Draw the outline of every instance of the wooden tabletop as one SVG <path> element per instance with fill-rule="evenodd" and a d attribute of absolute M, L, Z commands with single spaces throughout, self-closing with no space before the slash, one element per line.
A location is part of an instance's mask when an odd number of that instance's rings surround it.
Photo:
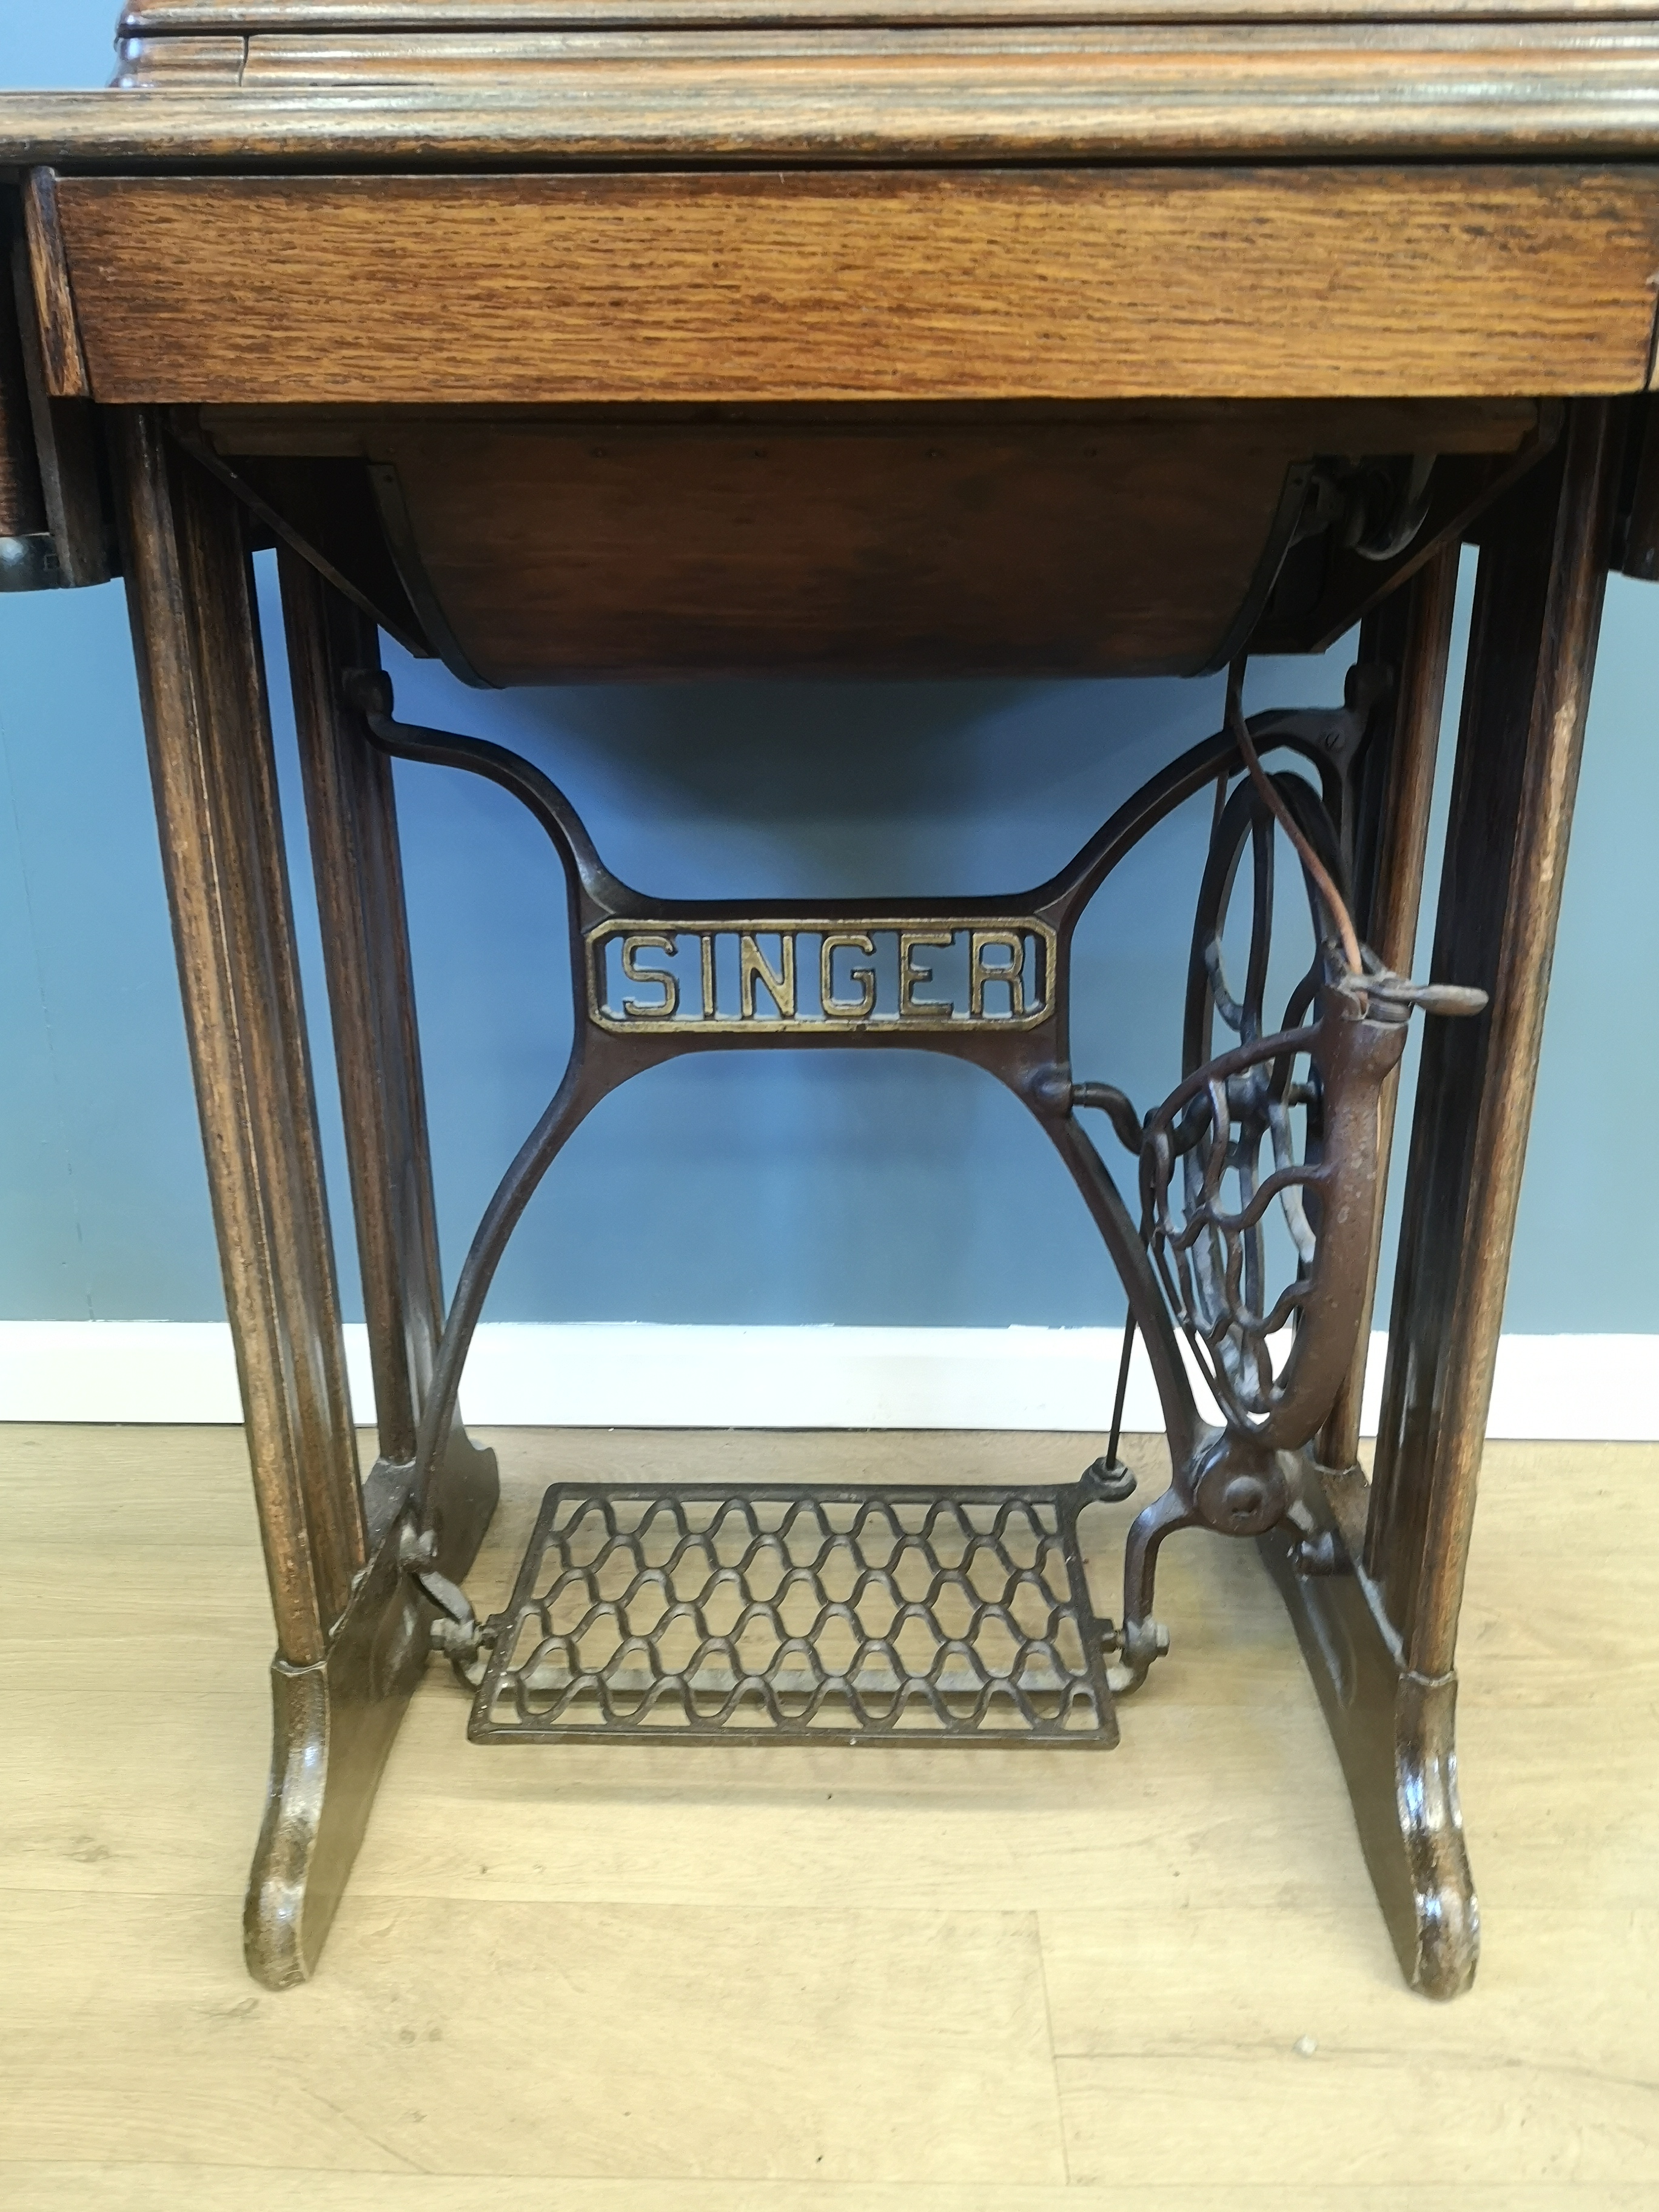
<path fill-rule="evenodd" d="M 711 555 L 715 507 L 732 500 L 732 546 L 780 544 L 781 518 L 837 515 L 847 546 L 960 544 L 967 574 L 996 580 L 995 546 L 1018 548 L 1043 605 L 1064 609 L 1056 576 L 1127 611 L 1122 635 L 1087 623 L 1088 650 L 1016 641 L 1049 670 L 1206 666 L 1261 602 L 1298 522 L 1285 473 L 1325 455 L 1435 454 L 1437 506 L 1410 559 L 1462 531 L 1548 434 L 1554 400 L 1653 389 L 1659 292 L 1659 0 L 1398 0 L 1375 9 L 1324 0 L 142 0 L 124 19 L 115 84 L 102 92 L 0 95 L 0 180 L 18 179 L 47 399 L 211 411 L 191 433 L 292 537 L 295 483 L 349 476 L 370 543 L 393 478 L 400 560 L 465 649 L 453 664 L 527 681 L 570 606 L 535 598 L 514 532 L 537 532 L 555 487 L 604 477 L 565 541 L 595 543 L 613 466 L 530 410 L 630 409 L 631 462 L 685 486 L 684 536 L 726 602 L 736 588 Z M 720 422 L 693 436 L 640 410 L 830 410 L 734 463 Z M 1291 642 L 1306 647 L 1397 579 L 1388 562 L 1305 608 Z M 836 410 L 901 408 L 971 416 L 978 443 L 879 428 Z M 906 603 L 900 624 L 960 660 L 963 592 L 936 561 L 944 629 Z M 1152 480 L 1157 426 L 1089 410 L 1182 406 L 1185 459 Z M 834 665 L 876 628 L 862 604 L 790 649 Z M 643 505 L 611 550 L 615 579 L 633 580 L 664 529 Z M 1072 551 L 1099 537 L 1139 549 L 1140 595 Z M 1099 513 L 1061 525 L 1040 486 L 1097 481 Z M 487 478 L 500 544 L 454 520 Z M 499 416 L 484 466 L 453 416 L 468 408 Z M 1437 407 L 1435 429 L 1380 430 L 1377 407 Z M 446 411 L 440 466 L 400 414 Z M 795 582 L 820 607 L 823 545 L 813 542 Z M 1167 561 L 1151 559 L 1156 524 L 1186 516 Z M 1218 506 L 1241 517 L 1235 544 L 1208 518 Z M 893 515 L 902 485 L 914 493 L 908 538 Z M 1492 410 L 1522 410 L 1519 448 Z M 854 579 L 876 574 L 866 549 L 842 563 Z M 1212 456 L 1206 409 L 1230 409 Z"/>
<path fill-rule="evenodd" d="M 1443 0 L 1394 0 L 1386 10 L 1279 0 L 1270 9 L 1213 0 L 151 0 L 128 11 L 118 90 L 0 98 L 0 167 L 337 164 L 520 167 L 682 160 L 702 164 L 1048 161 L 1659 160 L 1659 9 L 1651 0 L 1513 0 L 1473 15 Z"/>

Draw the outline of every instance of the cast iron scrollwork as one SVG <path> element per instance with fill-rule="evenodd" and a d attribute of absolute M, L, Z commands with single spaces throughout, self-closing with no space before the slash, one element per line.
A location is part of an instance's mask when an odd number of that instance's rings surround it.
<path fill-rule="evenodd" d="M 1200 895 L 1188 980 L 1183 1081 L 1145 1124 L 1140 1168 L 1145 1229 L 1165 1296 L 1230 1429 L 1267 1446 L 1298 1446 L 1327 1412 L 1346 1364 L 1349 1285 L 1363 1282 L 1374 1196 L 1375 1152 L 1364 1142 L 1364 1123 L 1404 1046 L 1403 1007 L 1380 1001 L 1375 1018 L 1345 988 L 1339 924 L 1317 880 L 1303 870 L 1313 933 L 1313 958 L 1293 986 L 1277 1029 L 1265 1029 L 1265 1001 L 1273 935 L 1276 817 L 1249 780 L 1233 793 L 1218 819 Z M 1298 776 L 1273 777 L 1273 787 L 1334 883 L 1342 867 L 1333 828 L 1316 794 Z M 1223 952 L 1223 923 L 1238 862 L 1248 847 L 1252 862 L 1249 958 L 1235 997 Z M 1270 1299 L 1269 1226 L 1279 1217 L 1294 1261 L 1290 1278 Z M 1276 1362 L 1273 1340 L 1289 1330 L 1289 1352 Z M 1217 1025 L 1236 1039 L 1217 1050 Z"/>
<path fill-rule="evenodd" d="M 1174 761 L 1124 803 L 1056 876 L 1010 899 L 733 907 L 708 902 L 665 905 L 628 887 L 606 870 L 571 804 L 535 765 L 492 743 L 399 723 L 380 672 L 349 672 L 344 693 L 370 740 L 393 756 L 477 773 L 513 793 L 544 827 L 566 873 L 575 1030 L 564 1079 L 491 1198 L 458 1279 L 421 1419 L 409 1492 L 429 1517 L 430 1474 L 451 1428 L 462 1367 L 498 1261 L 528 1200 L 575 1128 L 612 1091 L 645 1069 L 696 1050 L 899 1045 L 968 1059 L 1005 1084 L 1038 1120 L 1071 1173 L 1126 1288 L 1131 1331 L 1145 1343 L 1160 1398 L 1174 1474 L 1169 1489 L 1136 1517 L 1126 1547 L 1123 1625 L 1103 1624 L 1113 1690 L 1136 1687 L 1169 1640 L 1151 1611 L 1157 1553 L 1173 1529 L 1198 1524 L 1240 1536 L 1307 1518 L 1311 1443 L 1346 1372 L 1364 1305 L 1377 1192 L 1378 1094 L 1400 1057 L 1411 1006 L 1469 1013 L 1482 995 L 1411 986 L 1357 943 L 1341 884 L 1350 774 L 1385 675 L 1356 669 L 1343 708 L 1243 718 L 1235 665 L 1224 729 Z M 1074 1082 L 1070 1062 L 1070 957 L 1076 923 L 1109 873 L 1160 821 L 1211 787 L 1219 798 L 1188 969 L 1182 1080 L 1144 1121 L 1113 1085 Z M 1275 1030 L 1265 1029 L 1274 914 L 1273 851 L 1280 836 L 1295 849 L 1306 892 L 1313 950 Z M 440 1646 L 463 1662 L 488 1638 L 460 1592 L 431 1588 Z M 872 959 L 878 935 L 898 943 L 897 1006 L 882 1011 L 868 964 L 857 997 L 848 997 L 835 958 Z M 1101 1108 L 1138 1164 L 1139 1223 L 1079 1115 Z M 1246 852 L 1250 857 L 1250 943 L 1237 988 L 1222 954 L 1226 916 Z M 1079 1499 L 1127 1496 L 1133 1479 L 1115 1462 L 1128 1340 L 1110 1449 L 1080 1485 Z M 747 981 L 734 1010 L 720 994 L 718 950 L 735 938 L 744 978 L 760 978 L 775 1006 L 769 1019 Z M 967 986 L 953 1003 L 932 965 L 953 946 L 968 956 Z M 610 1004 L 605 969 L 613 946 L 640 994 Z M 1222 1415 L 1219 1427 L 1200 1419 L 1182 1338 Z M 1270 1296 L 1273 1217 L 1283 1219 L 1290 1280 Z M 1256 742 L 1311 774 L 1265 771 Z M 419 1530 L 412 1532 L 409 1572 L 431 1575 Z M 689 957 L 696 964 L 683 989 L 661 963 Z M 821 1006 L 813 1012 L 805 978 L 822 969 Z"/>
<path fill-rule="evenodd" d="M 1127 1543 L 1122 1655 L 1113 1686 L 1135 1687 L 1168 1641 L 1151 1616 L 1157 1548 L 1175 1528 L 1199 1524 L 1236 1536 L 1256 1536 L 1283 1522 L 1314 1528 L 1302 1491 L 1315 1472 L 1310 1447 L 1348 1371 L 1364 1309 L 1379 1181 L 1378 1128 L 1382 1087 L 1400 1063 L 1413 1006 L 1441 1014 L 1473 1015 L 1486 1003 L 1482 992 L 1413 984 L 1390 971 L 1356 937 L 1347 909 L 1340 832 L 1321 794 L 1301 775 L 1266 772 L 1241 711 L 1242 666 L 1229 684 L 1228 726 L 1247 777 L 1227 796 L 1224 776 L 1200 896 L 1189 963 L 1182 1082 L 1136 1128 L 1127 1099 L 1085 1096 L 1110 1112 L 1120 1138 L 1139 1151 L 1143 1235 L 1170 1310 L 1222 1418 L 1175 1467 L 1170 1487 L 1138 1517 Z M 1282 832 L 1299 860 L 1313 940 L 1309 965 L 1291 986 L 1279 1026 L 1265 1030 L 1275 919 L 1275 849 Z M 1246 852 L 1249 856 L 1249 933 L 1243 975 L 1235 992 L 1223 948 L 1229 909 Z M 1287 1279 L 1275 1285 L 1269 1231 L 1281 1221 Z"/>

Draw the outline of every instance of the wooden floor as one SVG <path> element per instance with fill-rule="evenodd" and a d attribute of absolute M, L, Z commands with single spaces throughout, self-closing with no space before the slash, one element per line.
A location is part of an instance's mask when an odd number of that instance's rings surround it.
<path fill-rule="evenodd" d="M 1473 1996 L 1438 2008 L 1403 1990 L 1366 1881 L 1334 1759 L 1280 1607 L 1249 1547 L 1188 1535 L 1168 1547 L 1159 1607 L 1175 1638 L 1110 1753 L 469 1748 L 463 1698 L 434 1668 L 406 1723 L 319 1979 L 283 1996 L 256 1990 L 240 1965 L 239 1900 L 264 1786 L 269 1631 L 239 1431 L 3 1429 L 5 1797 L 0 1809 L 0 2206 L 18 2212 L 1106 2212 L 1106 2208 L 1659 2207 L 1659 1448 L 1495 1446 L 1490 1450 L 1462 1646 L 1463 1800 L 1484 1909 L 1485 1957 Z M 498 1433 L 509 1498 L 474 1593 L 498 1603 L 538 1489 L 556 1473 L 934 1479 L 1008 1471 L 1069 1478 L 1097 1445 L 1073 1437 Z"/>

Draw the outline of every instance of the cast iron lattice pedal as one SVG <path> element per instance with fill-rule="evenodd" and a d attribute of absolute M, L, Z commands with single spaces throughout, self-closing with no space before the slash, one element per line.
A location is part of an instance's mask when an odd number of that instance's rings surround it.
<path fill-rule="evenodd" d="M 1091 1493 L 1073 1488 L 819 1488 L 800 1486 L 617 1486 L 560 1484 L 548 1490 L 508 1609 L 490 1624 L 493 1649 L 476 1698 L 468 1732 L 474 1741 L 629 1741 L 1112 1746 L 1119 1740 L 1099 1623 L 1091 1613 L 1076 1521 Z"/>

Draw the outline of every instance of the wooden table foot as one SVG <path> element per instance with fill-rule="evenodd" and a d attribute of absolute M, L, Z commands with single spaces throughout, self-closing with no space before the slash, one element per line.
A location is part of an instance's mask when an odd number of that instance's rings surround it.
<path fill-rule="evenodd" d="M 380 1777 L 405 1709 L 428 1665 L 433 1608 L 404 1565 L 404 1541 L 414 1524 L 400 1500 L 390 1501 L 383 1533 L 322 1662 L 298 1668 L 278 1657 L 272 1662 L 273 1753 L 268 1797 L 244 1908 L 244 1948 L 250 1974 L 272 1990 L 293 1986 L 313 1974 L 362 1840 Z M 457 1580 L 471 1566 L 494 1510 L 498 1490 L 495 1458 L 457 1431 L 434 1479 L 440 1571 Z"/>
<path fill-rule="evenodd" d="M 1291 1562 L 1297 1546 L 1279 1529 L 1260 1540 L 1262 1554 L 1286 1603 L 1342 1765 L 1366 1863 L 1406 1981 L 1425 1996 L 1443 2000 L 1463 1993 L 1473 1983 L 1479 1952 L 1479 1908 L 1458 1807 L 1455 1740 L 1455 1674 L 1430 1680 L 1409 1670 L 1364 1579 L 1352 1572 L 1316 1577 L 1299 1575 Z"/>

